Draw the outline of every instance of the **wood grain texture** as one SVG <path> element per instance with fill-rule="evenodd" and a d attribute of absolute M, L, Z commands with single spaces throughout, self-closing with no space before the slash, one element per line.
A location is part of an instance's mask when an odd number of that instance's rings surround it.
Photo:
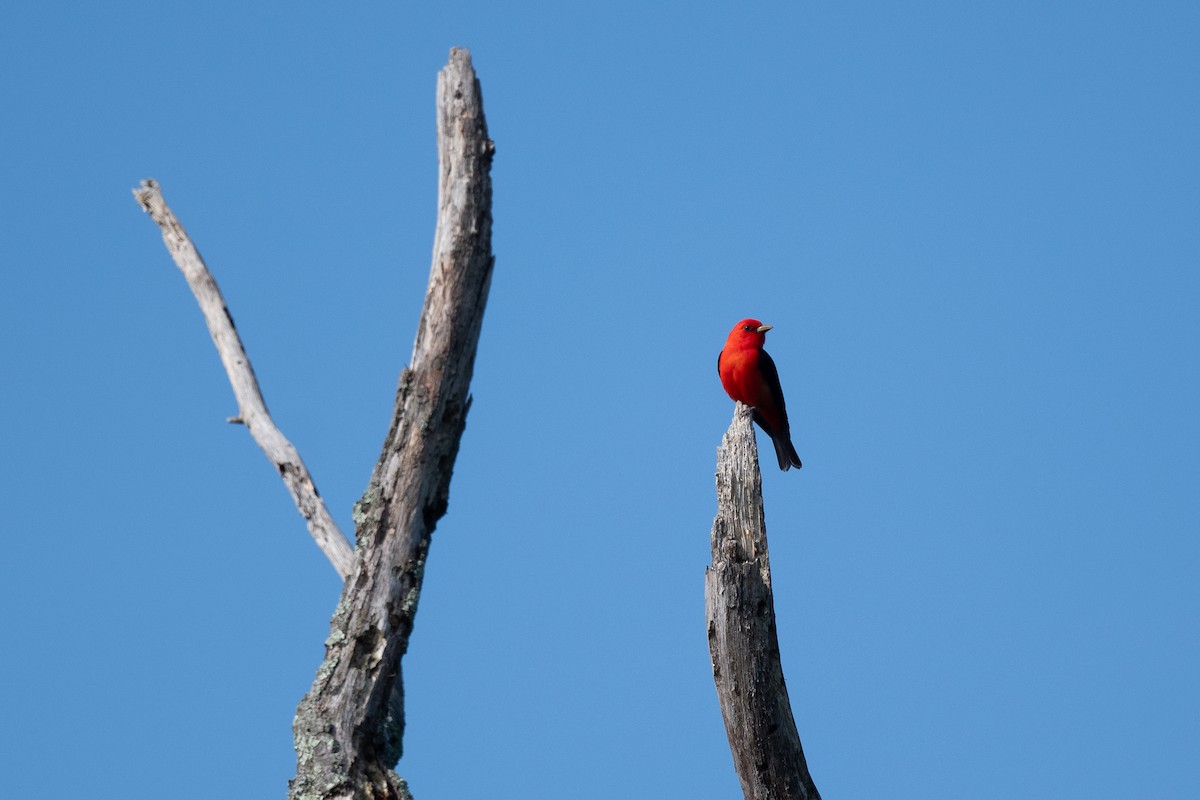
<path fill-rule="evenodd" d="M 399 800 L 410 798 L 406 783 L 392 769 L 401 755 L 404 726 L 404 699 L 401 664 L 412 630 L 433 528 L 447 509 L 451 475 L 470 402 L 468 391 L 493 267 L 490 168 L 495 147 L 487 135 L 480 90 L 467 50 L 454 49 L 438 80 L 439 211 L 430 281 L 410 363 L 400 376 L 392 423 L 366 491 L 354 509 L 359 555 L 333 617 L 324 659 L 311 689 L 300 704 L 293 724 L 298 764 L 288 795 L 294 800 L 332 800 L 336 798 Z"/>
<path fill-rule="evenodd" d="M 344 580 L 350 573 L 354 556 L 350 544 L 332 518 L 297 450 L 274 423 L 267 409 L 249 358 L 239 337 L 230 312 L 215 280 L 184 228 L 166 203 L 159 185 L 153 180 L 145 180 L 133 192 L 138 202 L 160 229 L 166 246 L 197 300 L 234 392 L 239 408 L 238 415 L 228 421 L 245 424 L 252 437 L 275 467 L 305 520 L 310 534 Z"/>
<path fill-rule="evenodd" d="M 751 421 L 751 409 L 738 402 L 733 421 L 718 450 L 716 481 L 719 509 L 712 528 L 712 563 L 705 575 L 706 611 L 714 679 L 734 762 L 746 800 L 819 800 L 820 796 L 809 773 L 791 709 L 782 669 L 775 619 L 757 448 Z"/>

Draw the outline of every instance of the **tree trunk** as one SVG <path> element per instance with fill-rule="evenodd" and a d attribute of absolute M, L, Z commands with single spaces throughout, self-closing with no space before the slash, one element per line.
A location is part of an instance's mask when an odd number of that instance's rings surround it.
<path fill-rule="evenodd" d="M 490 166 L 495 147 L 487 135 L 479 85 L 466 50 L 454 49 L 438 80 L 439 211 L 430 281 L 409 367 L 401 373 L 392 423 L 366 491 L 355 507 L 357 551 L 354 566 L 332 620 L 325 656 L 312 687 L 299 706 L 293 725 L 298 763 L 289 791 L 290 800 L 398 800 L 411 797 L 404 781 L 391 770 L 401 755 L 404 717 L 401 663 L 413 626 L 431 534 L 447 507 L 450 478 L 470 402 L 468 391 L 492 271 Z"/>
<path fill-rule="evenodd" d="M 735 765 L 746 800 L 821 800 L 809 773 L 785 685 L 776 630 L 758 456 L 749 408 L 738 402 L 731 426 L 718 449 L 717 482 L 718 510 L 712 530 L 712 564 L 705 577 L 708 636 L 716 688 Z"/>

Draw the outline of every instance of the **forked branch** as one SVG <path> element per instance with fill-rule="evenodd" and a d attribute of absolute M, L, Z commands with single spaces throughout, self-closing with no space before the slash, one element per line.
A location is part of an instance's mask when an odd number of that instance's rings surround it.
<path fill-rule="evenodd" d="M 276 426 L 268 412 L 252 367 L 217 283 L 182 225 L 165 202 L 158 182 L 146 179 L 133 192 L 137 201 L 161 230 L 165 244 L 197 300 L 234 392 L 239 408 L 238 415 L 228 421 L 244 423 L 253 438 L 276 468 L 303 517 L 313 538 L 343 579 L 350 574 L 354 557 L 353 549 L 331 516 L 297 450 Z"/>

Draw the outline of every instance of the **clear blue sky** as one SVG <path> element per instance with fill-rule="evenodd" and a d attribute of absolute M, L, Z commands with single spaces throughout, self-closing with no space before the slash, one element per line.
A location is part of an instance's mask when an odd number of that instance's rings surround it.
<path fill-rule="evenodd" d="M 129 188 L 156 177 L 221 282 L 278 423 L 299 448 L 345 528 L 386 433 L 396 378 L 409 355 L 429 266 L 435 210 L 434 85 L 451 45 L 471 48 L 495 142 L 495 275 L 448 515 L 437 528 L 405 675 L 409 715 L 401 772 L 418 798 L 738 798 L 711 678 L 703 614 L 716 447 L 733 411 L 715 376 L 715 356 L 734 321 L 752 315 L 776 326 L 767 339 L 786 390 L 803 471 L 765 471 L 764 490 L 785 674 L 812 772 L 825 798 L 1194 797 L 1200 738 L 1200 466 L 1200 6 L 1193 2 L 621 3 L 34 3 L 8 9 L 0 26 L 0 224 L 4 549 L 0 597 L 8 621 L 0 673 L 0 758 L 11 797 L 281 798 L 294 765 L 290 719 L 318 664 L 340 586 L 246 430 L 224 423 L 236 407 L 192 297 Z"/>

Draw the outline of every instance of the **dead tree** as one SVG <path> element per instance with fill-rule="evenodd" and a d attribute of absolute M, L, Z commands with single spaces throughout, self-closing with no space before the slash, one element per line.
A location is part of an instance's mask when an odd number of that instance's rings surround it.
<path fill-rule="evenodd" d="M 718 450 L 716 481 L 718 508 L 711 535 L 712 563 L 705 575 L 707 627 L 714 679 L 734 762 L 746 800 L 821 800 L 809 773 L 791 708 L 783 675 L 776 628 L 757 449 L 749 408 L 738 402 L 733 421 Z"/>
<path fill-rule="evenodd" d="M 240 413 L 230 422 L 243 422 L 280 473 L 319 545 L 346 582 L 332 621 L 325 656 L 312 687 L 300 704 L 293 724 L 298 768 L 288 790 L 291 800 L 398 800 L 411 798 L 404 780 L 392 771 L 401 754 L 404 715 L 401 664 L 413 626 L 431 534 L 447 508 L 450 479 L 470 403 L 469 388 L 494 261 L 491 249 L 491 164 L 495 146 L 488 137 L 480 89 L 467 50 L 455 48 L 438 81 L 439 210 L 430 280 L 410 363 L 401 373 L 390 429 L 364 495 L 355 506 L 356 546 L 353 551 L 330 517 L 298 453 L 270 419 L 249 362 L 214 279 L 153 181 L 145 181 L 134 195 L 163 231 L 164 241 L 197 297 L 238 399 Z"/>

